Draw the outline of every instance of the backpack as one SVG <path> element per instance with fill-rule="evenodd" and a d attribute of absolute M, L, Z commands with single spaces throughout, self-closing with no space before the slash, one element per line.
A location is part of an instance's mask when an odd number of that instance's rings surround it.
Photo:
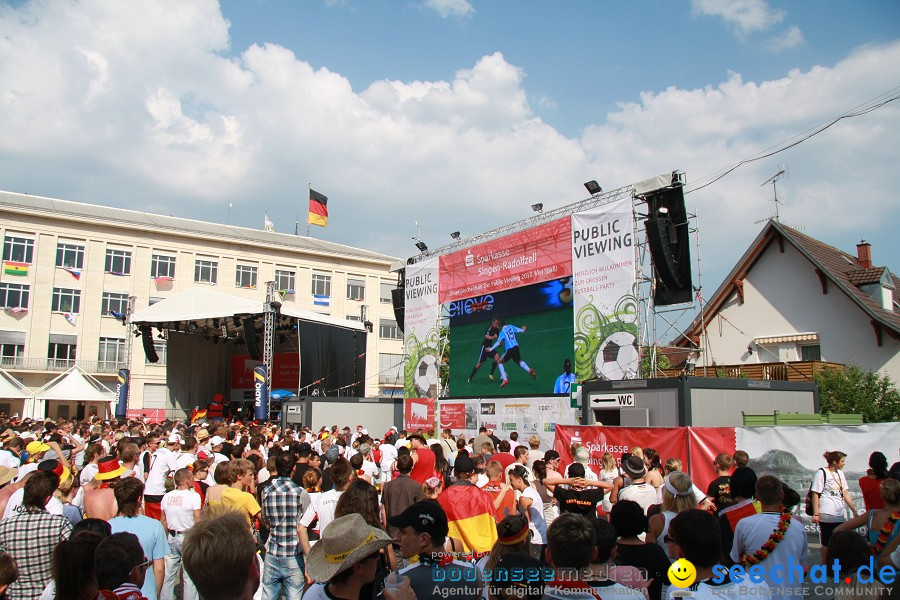
<path fill-rule="evenodd" d="M 814 515 L 814 511 L 812 501 L 812 496 L 813 492 L 811 488 L 814 482 L 815 475 L 805 498 L 805 506 L 804 510 L 806 515 L 810 516 Z M 819 470 L 823 471 L 823 477 L 824 475 L 824 468 L 820 468 Z"/>

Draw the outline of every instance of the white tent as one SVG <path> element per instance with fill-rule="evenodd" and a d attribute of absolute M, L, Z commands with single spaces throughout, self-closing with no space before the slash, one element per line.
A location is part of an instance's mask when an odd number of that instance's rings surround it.
<path fill-rule="evenodd" d="M 233 296 L 216 291 L 207 287 L 193 287 L 141 310 L 135 312 L 132 318 L 132 323 L 165 324 L 183 322 L 200 322 L 213 319 L 222 319 L 239 315 L 261 315 L 264 311 L 264 302 Z M 296 308 L 288 304 L 283 304 L 280 309 L 281 315 L 318 323 L 362 331 L 366 328 L 362 323 L 329 316 Z"/>
<path fill-rule="evenodd" d="M 7 399 L 28 399 L 32 397 L 32 392 L 6 371 L 0 368 L 0 398 Z"/>
<path fill-rule="evenodd" d="M 44 418 L 46 401 L 50 400 L 83 402 L 88 403 L 105 403 L 107 410 L 111 412 L 111 404 L 116 401 L 115 394 L 95 378 L 77 366 L 74 366 L 34 392 L 32 403 L 26 402 L 25 413 L 31 413 L 32 418 Z"/>

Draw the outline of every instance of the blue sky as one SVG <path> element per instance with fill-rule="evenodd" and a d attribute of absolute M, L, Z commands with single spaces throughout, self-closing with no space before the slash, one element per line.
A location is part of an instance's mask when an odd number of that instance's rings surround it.
<path fill-rule="evenodd" d="M 329 228 L 312 230 L 312 236 L 402 256 L 412 255 L 416 220 L 429 247 L 444 245 L 454 229 L 467 236 L 527 217 L 534 202 L 553 208 L 585 198 L 582 182 L 596 178 L 607 191 L 673 169 L 685 170 L 690 190 L 710 175 L 900 87 L 900 3 L 893 1 L 660 0 L 643 2 L 452 0 L 189 0 L 43 0 L 0 3 L 0 189 L 223 222 L 232 198 L 231 222 L 261 228 L 266 210 L 279 231 L 293 232 L 296 213 L 305 211 L 307 184 L 329 196 Z M 900 107 L 899 101 L 839 124 L 790 150 L 744 167 L 688 197 L 688 208 L 700 215 L 704 287 L 709 296 L 772 213 L 771 186 L 759 186 L 786 163 L 791 175 L 778 183 L 782 220 L 850 253 L 861 237 L 872 243 L 875 262 L 900 269 L 898 174 Z"/>

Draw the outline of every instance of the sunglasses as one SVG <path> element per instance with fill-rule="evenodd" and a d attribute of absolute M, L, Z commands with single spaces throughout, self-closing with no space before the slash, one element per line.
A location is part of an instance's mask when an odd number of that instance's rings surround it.
<path fill-rule="evenodd" d="M 131 572 L 132 572 L 137 569 L 143 568 L 147 568 L 152 564 L 153 560 L 145 557 L 144 561 L 132 568 Z"/>
<path fill-rule="evenodd" d="M 668 535 L 665 535 L 664 538 L 664 542 L 668 544 L 674 544 L 675 542 L 674 538 Z"/>

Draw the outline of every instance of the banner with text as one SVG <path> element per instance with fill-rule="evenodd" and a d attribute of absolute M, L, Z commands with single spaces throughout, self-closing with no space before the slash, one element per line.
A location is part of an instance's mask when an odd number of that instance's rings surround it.
<path fill-rule="evenodd" d="M 440 384 L 439 375 L 439 359 L 442 343 L 439 324 L 440 308 L 438 300 L 438 257 L 433 257 L 408 266 L 405 271 L 404 326 L 404 344 L 406 359 L 404 365 L 404 393 L 406 398 L 436 398 Z"/>
<path fill-rule="evenodd" d="M 571 220 L 566 217 L 440 257 L 440 303 L 445 303 L 560 278 L 571 274 Z"/>
<path fill-rule="evenodd" d="M 562 469 L 572 462 L 571 447 L 574 442 L 589 449 L 589 463 L 595 472 L 602 470 L 601 458 L 605 452 L 609 452 L 620 465 L 622 453 L 630 453 L 635 446 L 643 448 L 651 447 L 658 452 L 663 461 L 671 457 L 679 458 L 683 462 L 686 472 L 689 468 L 689 460 L 687 427 L 669 428 L 639 428 L 557 425 L 554 449 L 560 453 Z"/>
<path fill-rule="evenodd" d="M 404 401 L 404 429 L 410 432 L 414 432 L 418 429 L 422 429 L 425 433 L 435 428 L 435 400 L 432 398 L 409 398 Z"/>
<path fill-rule="evenodd" d="M 631 198 L 625 198 L 588 211 L 571 215 L 571 243 L 574 307 L 575 374 L 578 381 L 599 378 L 615 380 L 630 378 L 637 374 L 639 363 L 635 261 L 635 252 L 633 244 L 634 221 Z"/>

